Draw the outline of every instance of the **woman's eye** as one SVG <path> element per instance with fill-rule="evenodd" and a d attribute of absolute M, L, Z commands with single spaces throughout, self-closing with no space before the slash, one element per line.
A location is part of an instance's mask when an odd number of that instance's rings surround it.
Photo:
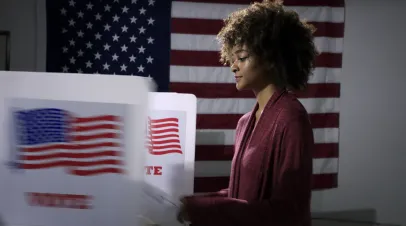
<path fill-rule="evenodd" d="M 242 57 L 238 58 L 239 61 L 243 61 L 247 59 L 249 57 Z"/>

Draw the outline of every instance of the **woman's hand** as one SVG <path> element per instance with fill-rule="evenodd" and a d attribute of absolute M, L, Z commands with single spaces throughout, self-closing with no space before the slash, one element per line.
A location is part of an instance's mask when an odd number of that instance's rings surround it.
<path fill-rule="evenodd" d="M 181 204 L 177 215 L 177 219 L 180 223 L 184 223 L 186 220 L 188 223 L 189 219 L 187 212 L 187 208 L 186 204 L 187 206 L 186 200 L 185 198 L 181 198 L 180 200 Z"/>

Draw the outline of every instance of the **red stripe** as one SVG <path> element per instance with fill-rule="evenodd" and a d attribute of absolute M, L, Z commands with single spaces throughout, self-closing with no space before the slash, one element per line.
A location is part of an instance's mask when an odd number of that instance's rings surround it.
<path fill-rule="evenodd" d="M 150 154 L 155 155 L 159 155 L 174 154 L 182 154 L 184 153 L 180 150 L 168 150 L 166 151 L 149 151 Z"/>
<path fill-rule="evenodd" d="M 152 145 L 159 145 L 169 143 L 178 143 L 180 142 L 179 139 L 168 139 L 159 141 L 154 140 L 152 141 Z"/>
<path fill-rule="evenodd" d="M 151 132 L 149 133 L 154 134 L 168 133 L 172 132 L 170 133 L 178 133 L 179 131 L 178 129 L 172 128 L 173 129 L 169 129 L 155 130 L 151 130 Z"/>
<path fill-rule="evenodd" d="M 73 137 L 73 140 L 77 142 L 80 141 L 86 141 L 98 139 L 112 139 L 119 138 L 119 135 L 115 133 L 99 133 L 101 134 L 87 135 L 78 135 Z"/>
<path fill-rule="evenodd" d="M 28 152 L 38 152 L 45 151 L 62 149 L 67 150 L 79 150 L 96 148 L 103 147 L 120 147 L 120 144 L 111 142 L 102 142 L 104 143 L 86 144 L 77 144 L 73 145 L 63 144 L 51 145 L 43 147 L 37 147 L 27 148 L 23 148 L 23 151 Z"/>
<path fill-rule="evenodd" d="M 214 67 L 225 66 L 220 63 L 219 58 L 219 52 L 215 51 L 200 51 L 178 50 L 171 50 L 171 65 L 188 66 L 199 66 Z M 342 53 L 321 53 L 316 60 L 316 67 L 341 68 L 342 64 Z"/>
<path fill-rule="evenodd" d="M 194 192 L 197 193 L 211 192 L 215 192 L 228 187 L 229 177 L 195 177 L 194 182 Z M 313 177 L 313 190 L 336 188 L 337 186 L 337 174 L 314 174 Z"/>
<path fill-rule="evenodd" d="M 161 128 L 174 126 L 172 127 L 178 127 L 178 124 L 176 123 L 166 123 L 164 124 L 153 124 L 149 127 L 154 128 Z"/>
<path fill-rule="evenodd" d="M 104 157 L 109 157 L 120 156 L 122 152 L 116 151 L 101 151 L 103 152 L 85 153 L 65 153 L 67 152 L 56 153 L 44 155 L 36 155 L 32 156 L 32 155 L 24 156 L 23 155 L 22 160 L 42 160 L 58 158 L 79 158 L 77 159 L 85 158 Z"/>
<path fill-rule="evenodd" d="M 313 158 L 317 159 L 320 158 L 338 158 L 339 156 L 339 144 L 337 143 L 318 143 L 320 144 L 315 144 L 315 149 L 313 153 Z"/>
<path fill-rule="evenodd" d="M 233 157 L 234 150 L 234 146 L 232 145 L 196 145 L 195 150 L 195 161 L 228 161 L 232 159 Z"/>
<path fill-rule="evenodd" d="M 217 35 L 220 30 L 224 24 L 222 20 L 209 19 L 175 18 L 171 18 L 171 33 L 186 34 L 216 35 Z M 340 38 L 344 37 L 344 23 L 320 22 L 308 22 L 316 27 L 316 31 L 314 35 L 316 37 L 325 37 Z"/>
<path fill-rule="evenodd" d="M 241 114 L 198 114 L 196 119 L 197 129 L 235 129 L 239 119 L 244 115 Z M 309 114 L 310 120 L 312 124 L 313 128 L 338 128 L 339 124 L 339 113 L 322 113 L 318 114 L 314 114 Z"/>
<path fill-rule="evenodd" d="M 119 126 L 112 124 L 98 124 L 100 125 L 83 126 L 75 126 L 74 131 L 77 132 L 85 132 L 95 130 L 116 130 L 120 129 Z"/>
<path fill-rule="evenodd" d="M 179 138 L 179 135 L 177 134 L 168 134 L 164 135 L 150 135 L 149 138 L 150 139 L 154 140 L 157 139 L 174 138 Z"/>
<path fill-rule="evenodd" d="M 86 123 L 90 122 L 105 121 L 110 121 L 114 122 L 116 121 L 120 121 L 120 118 L 116 116 L 112 115 L 106 115 L 104 116 L 87 117 L 79 118 L 75 118 L 75 123 Z"/>
<path fill-rule="evenodd" d="M 234 145 L 197 145 L 195 151 L 195 161 L 231 161 L 233 157 L 234 149 Z M 313 158 L 338 158 L 339 148 L 338 143 L 317 143 L 314 150 L 313 154 Z"/>
<path fill-rule="evenodd" d="M 162 119 L 151 119 L 150 121 L 151 123 L 155 123 L 170 122 L 178 122 L 178 119 L 176 118 L 164 118 Z"/>
<path fill-rule="evenodd" d="M 44 168 L 61 167 L 67 166 L 71 167 L 76 166 L 76 167 L 85 166 L 90 166 L 109 165 L 122 165 L 123 163 L 119 160 L 100 160 L 96 161 L 58 161 L 45 163 L 31 164 L 24 163 L 22 166 L 25 169 L 40 169 Z"/>
<path fill-rule="evenodd" d="M 152 147 L 154 150 L 167 149 L 173 149 L 171 148 L 177 149 L 181 149 L 181 146 L 179 145 L 164 145 L 156 146 L 152 145 Z"/>
<path fill-rule="evenodd" d="M 194 94 L 198 98 L 255 98 L 254 94 L 251 90 L 237 91 L 235 83 L 192 83 L 174 82 L 170 82 L 170 91 L 178 93 L 185 93 Z M 295 93 L 298 98 L 325 98 L 340 97 L 340 83 L 320 83 L 318 84 L 309 84 L 307 90 L 298 92 Z"/>
<path fill-rule="evenodd" d="M 321 6 L 340 7 L 344 7 L 344 0 L 327 0 L 329 1 L 323 0 L 284 0 L 282 5 L 289 6 L 310 6 L 308 7 L 315 6 Z M 253 2 L 261 2 L 263 1 L 255 0 L 176 0 L 174 1 L 181 2 L 187 2 L 208 3 L 216 3 L 235 4 L 245 4 L 247 5 Z"/>

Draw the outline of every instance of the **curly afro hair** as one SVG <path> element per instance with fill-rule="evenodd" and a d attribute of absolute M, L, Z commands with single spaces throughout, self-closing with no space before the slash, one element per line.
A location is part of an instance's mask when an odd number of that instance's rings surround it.
<path fill-rule="evenodd" d="M 220 61 L 226 65 L 231 65 L 230 58 L 232 49 L 236 46 L 241 46 L 246 45 L 249 50 L 257 56 L 266 66 L 272 70 L 272 76 L 276 76 L 277 84 L 292 90 L 301 90 L 307 87 L 308 78 L 312 74 L 318 53 L 313 40 L 314 26 L 304 21 L 301 21 L 297 13 L 293 11 L 284 9 L 283 5 L 283 1 L 273 0 L 265 0 L 260 3 L 257 2 L 252 4 L 247 8 L 231 13 L 224 21 L 224 25 L 217 36 L 221 46 L 220 55 Z"/>

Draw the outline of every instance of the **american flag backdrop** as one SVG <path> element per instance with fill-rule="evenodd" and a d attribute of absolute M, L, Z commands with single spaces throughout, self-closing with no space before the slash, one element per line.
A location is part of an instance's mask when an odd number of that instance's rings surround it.
<path fill-rule="evenodd" d="M 218 45 L 214 38 L 222 25 L 222 21 L 230 12 L 250 4 L 249 0 L 82 0 L 63 0 L 59 1 L 47 1 L 47 72 L 92 73 L 145 76 L 153 78 L 158 86 L 158 91 L 168 91 L 194 94 L 198 97 L 197 110 L 197 123 L 195 181 L 194 191 L 198 193 L 218 190 L 227 187 L 233 148 L 235 127 L 238 120 L 243 114 L 251 110 L 255 103 L 254 95 L 250 92 L 237 92 L 230 69 L 219 63 Z M 321 53 L 317 60 L 317 67 L 310 81 L 310 86 L 306 92 L 298 93 L 300 100 L 309 112 L 314 129 L 316 148 L 314 152 L 314 189 L 327 189 L 337 187 L 338 160 L 340 79 L 341 75 L 344 28 L 344 0 L 285 0 L 285 6 L 298 12 L 300 16 L 316 26 L 315 41 Z"/>
<path fill-rule="evenodd" d="M 15 118 L 17 147 L 18 151 L 16 160 L 19 168 L 29 170 L 56 168 L 63 167 L 70 175 L 85 176 L 90 176 L 108 173 L 123 173 L 122 165 L 121 134 L 121 125 L 119 117 L 108 115 L 103 115 L 87 117 L 76 117 L 69 112 L 61 109 L 51 108 L 41 108 L 39 109 L 22 110 L 14 112 Z"/>

